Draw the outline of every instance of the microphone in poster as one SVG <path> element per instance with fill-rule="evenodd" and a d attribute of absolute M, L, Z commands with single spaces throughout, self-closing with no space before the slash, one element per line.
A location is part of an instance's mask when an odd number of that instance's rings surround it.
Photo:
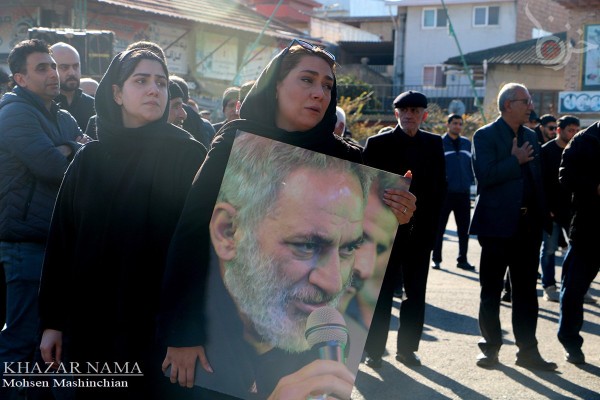
<path fill-rule="evenodd" d="M 308 316 L 306 325 L 305 336 L 312 350 L 318 352 L 319 359 L 324 360 L 328 360 L 340 362 L 345 364 L 346 360 L 346 347 L 349 337 L 349 333 L 344 319 L 338 310 L 330 306 L 324 306 L 315 310 Z M 308 400 L 324 400 L 328 397 L 326 393 L 320 395 L 308 397 Z"/>
<path fill-rule="evenodd" d="M 346 347 L 349 335 L 344 318 L 336 309 L 330 306 L 325 306 L 315 310 L 308 316 L 305 333 L 305 337 L 312 350 L 317 350 L 321 360 L 331 360 L 345 363 L 346 359 Z"/>

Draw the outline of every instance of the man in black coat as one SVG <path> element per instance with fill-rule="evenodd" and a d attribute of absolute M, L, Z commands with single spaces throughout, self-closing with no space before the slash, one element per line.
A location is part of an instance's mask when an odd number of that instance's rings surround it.
<path fill-rule="evenodd" d="M 198 141 L 203 144 L 206 149 L 210 149 L 211 142 L 215 134 L 215 131 L 210 122 L 202 117 L 187 103 L 189 99 L 189 88 L 186 81 L 183 78 L 173 75 L 169 78 L 179 85 L 183 93 L 183 107 L 187 115 L 182 127 L 194 137 Z"/>
<path fill-rule="evenodd" d="M 235 86 L 226 89 L 223 94 L 222 103 L 222 111 L 226 119 L 218 123 L 213 124 L 214 131 L 218 132 L 221 128 L 224 125 L 228 122 L 239 118 L 238 104 L 240 101 L 240 88 Z"/>
<path fill-rule="evenodd" d="M 67 110 L 76 120 L 81 130 L 85 131 L 90 117 L 96 114 L 94 107 L 94 98 L 80 90 L 81 69 L 80 56 L 77 50 L 72 46 L 66 43 L 60 42 L 51 46 L 52 55 L 56 62 L 60 80 L 60 93 L 55 100 L 61 108 Z"/>
<path fill-rule="evenodd" d="M 505 272 L 508 266 L 512 288 L 512 324 L 518 350 L 516 364 L 526 368 L 542 370 L 555 370 L 557 365 L 542 358 L 537 347 L 536 332 L 538 312 L 538 302 L 536 288 L 542 229 L 549 221 L 544 201 L 540 160 L 540 147 L 537 142 L 535 132 L 523 126 L 528 120 L 534 105 L 526 86 L 509 82 L 500 91 L 498 97 L 499 119 L 479 129 L 473 137 L 473 161 L 478 193 L 470 233 L 477 235 L 482 249 L 480 263 L 480 295 L 479 324 L 482 336 L 479 345 L 482 352 L 477 358 L 477 365 L 484 368 L 494 368 L 499 362 L 498 355 L 502 342 L 502 332 L 500 322 L 500 300 Z"/>
<path fill-rule="evenodd" d="M 403 175 L 409 171 L 413 172 L 410 190 L 417 198 L 416 205 L 417 209 L 409 223 L 399 227 L 366 344 L 366 350 L 368 354 L 367 364 L 377 369 L 380 365 L 387 339 L 394 289 L 398 280 L 402 276 L 407 299 L 402 302 L 400 313 L 400 326 L 398 332 L 396 360 L 410 366 L 417 366 L 422 363 L 416 354 L 423 329 L 425 306 L 425 297 L 430 255 L 433 247 L 446 188 L 445 160 L 442 141 L 440 136 L 420 129 L 420 125 L 427 117 L 427 97 L 421 93 L 414 91 L 401 93 L 394 101 L 395 113 L 398 123 L 394 130 L 385 132 L 368 138 L 363 155 L 366 164 L 376 168 Z"/>
<path fill-rule="evenodd" d="M 580 125 L 579 119 L 571 115 L 567 115 L 560 118 L 557 125 L 552 129 L 552 124 L 548 123 L 545 129 L 557 130 L 557 136 L 543 145 L 541 151 L 541 160 L 543 168 L 542 175 L 544 182 L 545 197 L 552 221 L 552 233 L 543 233 L 542 247 L 540 257 L 540 261 L 542 274 L 541 281 L 544 290 L 543 297 L 546 301 L 559 302 L 560 294 L 557 290 L 555 276 L 555 253 L 559 246 L 559 240 L 563 235 L 563 229 L 568 232 L 571 216 L 571 192 L 561 187 L 558 178 L 558 173 L 564 149 L 575 134 L 579 131 Z"/>
<path fill-rule="evenodd" d="M 566 361 L 576 364 L 585 364 L 585 359 L 582 349 L 583 339 L 579 333 L 583 324 L 583 307 L 584 295 L 600 269 L 600 260 L 597 249 L 600 238 L 600 122 L 596 122 L 585 130 L 575 135 L 565 149 L 559 171 L 559 180 L 564 187 L 573 193 L 572 209 L 574 213 L 570 230 L 571 246 L 563 265 L 563 276 L 560 300 L 561 304 L 558 337 L 566 352 Z"/>

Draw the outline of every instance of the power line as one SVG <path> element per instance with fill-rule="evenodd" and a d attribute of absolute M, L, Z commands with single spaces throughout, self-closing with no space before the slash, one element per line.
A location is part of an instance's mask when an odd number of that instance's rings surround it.
<path fill-rule="evenodd" d="M 254 50 L 258 45 L 265 31 L 270 24 L 276 13 L 278 9 L 283 2 L 283 0 L 279 0 L 273 11 L 263 27 L 261 31 L 254 41 L 247 49 L 245 53 L 244 57 L 236 74 L 232 81 L 234 85 L 239 85 L 240 83 L 239 81 L 241 72 L 242 70 L 250 60 L 251 55 Z"/>
<path fill-rule="evenodd" d="M 446 6 L 444 0 L 441 0 L 441 3 L 444 9 L 449 26 L 449 31 L 454 39 L 458 49 L 463 65 L 464 70 L 469 80 L 474 96 L 474 103 L 476 108 L 480 111 L 484 124 L 487 124 L 486 118 L 484 113 L 483 108 L 479 103 L 477 92 L 473 78 L 470 70 L 468 66 L 460 45 L 458 38 L 454 30 L 450 17 Z"/>

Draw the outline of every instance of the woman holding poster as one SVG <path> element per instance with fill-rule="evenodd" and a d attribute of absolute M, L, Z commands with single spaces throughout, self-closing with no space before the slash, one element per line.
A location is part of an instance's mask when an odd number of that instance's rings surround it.
<path fill-rule="evenodd" d="M 219 231 L 227 238 L 227 217 L 220 226 L 215 220 L 216 210 L 234 211 L 227 206 L 215 208 L 225 172 L 238 131 L 251 133 L 275 141 L 357 163 L 362 163 L 361 149 L 349 144 L 333 134 L 336 121 L 336 104 L 335 59 L 329 52 L 302 41 L 294 40 L 271 61 L 261 74 L 245 99 L 240 110 L 240 119 L 226 124 L 215 139 L 208 157 L 196 177 L 171 244 L 166 271 L 159 323 L 159 332 L 169 346 L 163 367 L 173 382 L 190 388 L 195 384 L 202 386 L 203 382 L 194 382 L 198 367 L 207 373 L 214 373 L 205 352 L 215 338 L 210 338 L 208 325 L 215 323 L 207 318 L 206 296 L 212 248 L 211 241 Z M 305 398 L 316 393 L 329 393 L 339 398 L 349 398 L 355 378 L 342 363 L 317 360 L 294 373 L 263 387 L 257 386 L 258 378 L 247 388 L 248 398 L 264 398 L 277 399 L 293 393 L 295 398 Z M 390 194 L 392 206 L 399 210 L 407 210 L 403 223 L 407 222 L 415 208 L 415 197 L 406 191 L 397 191 Z M 211 223 L 226 229 L 210 231 Z M 231 374 L 235 373 L 237 366 L 231 366 Z M 219 397 L 213 391 L 211 398 Z M 222 374 L 230 371 L 214 371 Z"/>

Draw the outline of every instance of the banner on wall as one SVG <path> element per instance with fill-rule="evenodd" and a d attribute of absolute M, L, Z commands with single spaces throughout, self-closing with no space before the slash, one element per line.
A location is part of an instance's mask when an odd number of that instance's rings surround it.
<path fill-rule="evenodd" d="M 88 18 L 88 29 L 103 29 L 115 32 L 114 52 L 117 53 L 123 51 L 131 43 L 142 40 L 149 40 L 150 23 L 112 16 L 97 14 L 91 14 Z"/>
<path fill-rule="evenodd" d="M 204 32 L 197 32 L 196 37 L 196 62 L 195 73 L 203 77 L 222 80 L 233 80 L 237 71 L 239 42 L 237 37 L 217 34 Z"/>
<path fill-rule="evenodd" d="M 563 114 L 572 113 L 600 113 L 600 91 L 565 91 L 563 92 L 559 92 L 559 113 Z"/>
<path fill-rule="evenodd" d="M 186 34 L 186 30 L 175 26 L 154 21 L 142 22 L 131 19 L 95 14 L 89 18 L 88 29 L 104 29 L 114 31 L 116 38 L 114 48 L 115 53 L 122 51 L 130 44 L 137 41 L 146 40 L 154 42 L 158 44 L 164 49 L 170 73 L 184 75 L 188 74 L 188 59 L 187 52 L 189 40 Z"/>
<path fill-rule="evenodd" d="M 258 46 L 252 50 L 248 56 L 246 56 L 246 62 L 239 73 L 235 84 L 240 85 L 248 81 L 257 79 L 262 71 L 270 61 L 280 50 L 279 48 L 264 46 Z"/>
<path fill-rule="evenodd" d="M 151 24 L 151 35 L 150 40 L 156 42 L 164 49 L 168 64 L 169 72 L 175 74 L 184 75 L 188 75 L 188 57 L 187 55 L 189 39 L 189 31 L 186 35 L 187 30 L 172 25 L 160 23 L 153 21 Z"/>
<path fill-rule="evenodd" d="M 39 7 L 30 7 L 20 6 L 12 7 L 8 7 L 0 7 L 0 53 L 9 53 L 14 46 L 21 41 L 28 39 L 28 30 L 38 25 L 39 17 Z"/>

